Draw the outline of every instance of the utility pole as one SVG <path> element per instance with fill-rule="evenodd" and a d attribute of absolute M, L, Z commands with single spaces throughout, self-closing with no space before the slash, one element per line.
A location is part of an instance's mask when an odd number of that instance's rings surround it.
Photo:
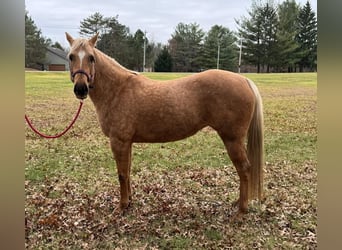
<path fill-rule="evenodd" d="M 146 64 L 146 31 L 145 29 L 144 35 L 144 39 L 143 54 L 143 72 L 145 72 Z"/>
<path fill-rule="evenodd" d="M 240 47 L 239 58 L 238 69 L 238 73 L 242 72 L 241 71 L 241 62 L 242 48 L 242 37 L 241 35 L 240 42 Z"/>
<path fill-rule="evenodd" d="M 219 69 L 219 65 L 220 55 L 220 43 L 218 40 L 218 45 L 217 58 L 217 69 Z"/>
<path fill-rule="evenodd" d="M 221 38 L 222 34 L 220 33 L 219 32 L 217 39 L 218 43 L 217 58 L 217 69 L 219 69 L 220 54 L 220 46 Z"/>

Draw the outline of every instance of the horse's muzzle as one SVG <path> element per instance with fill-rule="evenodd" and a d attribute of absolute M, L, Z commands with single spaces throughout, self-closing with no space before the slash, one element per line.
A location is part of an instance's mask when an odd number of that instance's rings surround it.
<path fill-rule="evenodd" d="M 86 98 L 87 98 L 88 92 L 88 87 L 86 83 L 76 83 L 74 86 L 74 92 L 77 98 L 82 100 Z"/>

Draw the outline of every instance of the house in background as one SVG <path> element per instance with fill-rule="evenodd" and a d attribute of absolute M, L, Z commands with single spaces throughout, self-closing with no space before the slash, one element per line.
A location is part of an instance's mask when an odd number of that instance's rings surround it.
<path fill-rule="evenodd" d="M 69 69 L 69 62 L 67 58 L 67 52 L 64 51 L 60 49 L 52 47 L 49 46 L 48 48 L 47 46 L 46 59 L 44 66 L 44 69 L 50 71 L 68 71 Z"/>

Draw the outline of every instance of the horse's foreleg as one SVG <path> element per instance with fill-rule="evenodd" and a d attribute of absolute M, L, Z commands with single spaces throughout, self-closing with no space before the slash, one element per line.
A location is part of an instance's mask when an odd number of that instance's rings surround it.
<path fill-rule="evenodd" d="M 120 185 L 120 199 L 119 210 L 123 211 L 127 209 L 130 203 L 131 195 L 130 170 L 131 162 L 131 158 L 132 142 L 124 142 L 119 140 L 115 138 L 111 138 L 110 140 L 112 152 L 113 152 L 117 167 L 118 176 Z"/>
<path fill-rule="evenodd" d="M 233 140 L 235 141 L 224 141 L 226 147 L 230 158 L 232 161 L 238 173 L 240 181 L 240 196 L 237 202 L 239 207 L 239 212 L 241 213 L 245 213 L 247 212 L 248 202 L 248 187 L 249 175 L 250 165 L 247 157 L 246 150 L 242 141 L 238 140 Z"/>

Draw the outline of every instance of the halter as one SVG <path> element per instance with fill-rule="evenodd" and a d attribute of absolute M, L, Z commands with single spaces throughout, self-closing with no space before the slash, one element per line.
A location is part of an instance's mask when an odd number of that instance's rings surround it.
<path fill-rule="evenodd" d="M 93 80 L 93 75 L 90 74 L 90 75 L 83 70 L 81 69 L 78 70 L 74 72 L 71 72 L 71 77 L 73 82 L 74 81 L 75 75 L 78 74 L 82 74 L 86 75 L 87 79 L 88 82 L 92 82 Z"/>

